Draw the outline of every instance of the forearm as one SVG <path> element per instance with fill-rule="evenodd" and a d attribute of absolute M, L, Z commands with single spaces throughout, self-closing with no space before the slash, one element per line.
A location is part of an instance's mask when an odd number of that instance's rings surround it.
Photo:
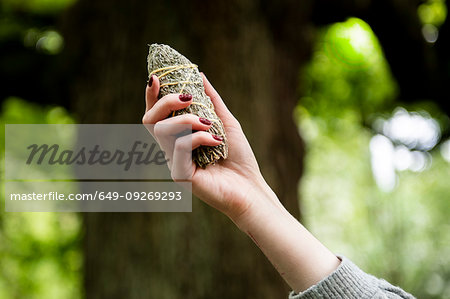
<path fill-rule="evenodd" d="M 327 276 L 337 268 L 340 262 L 338 258 L 323 245 L 310 233 L 280 204 L 274 193 L 267 188 L 260 188 L 263 189 L 253 195 L 257 197 L 253 204 L 248 210 L 235 221 L 241 230 L 248 234 L 267 257 L 287 283 L 296 291 L 302 291 L 315 284 Z"/>

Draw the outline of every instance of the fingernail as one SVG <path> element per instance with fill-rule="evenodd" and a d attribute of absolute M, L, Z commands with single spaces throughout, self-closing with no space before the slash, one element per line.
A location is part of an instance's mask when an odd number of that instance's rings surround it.
<path fill-rule="evenodd" d="M 212 135 L 213 138 L 218 141 L 222 141 L 225 139 L 221 136 L 215 135 Z"/>
<path fill-rule="evenodd" d="M 180 94 L 179 97 L 180 100 L 184 102 L 190 101 L 192 99 L 192 95 L 190 94 Z"/>
<path fill-rule="evenodd" d="M 151 76 L 150 77 L 148 81 L 148 87 L 151 87 L 153 82 L 153 75 Z"/>
<path fill-rule="evenodd" d="M 213 124 L 212 123 L 210 120 L 202 117 L 200 117 L 199 120 L 202 124 L 209 125 Z"/>

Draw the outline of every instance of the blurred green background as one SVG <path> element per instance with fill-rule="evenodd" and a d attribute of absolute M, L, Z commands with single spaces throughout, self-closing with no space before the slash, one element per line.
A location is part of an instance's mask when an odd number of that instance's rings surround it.
<path fill-rule="evenodd" d="M 449 116 L 435 98 L 422 96 L 418 100 L 407 101 L 401 96 L 399 85 L 376 34 L 366 22 L 356 16 L 316 27 L 310 56 L 298 71 L 298 103 L 292 113 L 305 144 L 304 169 L 298 188 L 303 223 L 334 252 L 347 256 L 366 271 L 398 285 L 420 298 L 450 298 L 450 161 Z M 1 123 L 75 123 L 84 117 L 64 101 L 69 92 L 67 79 L 59 77 L 68 68 L 59 68 L 66 38 L 58 29 L 60 17 L 76 2 L 72 0 L 2 0 L 0 8 L 0 31 L 2 91 Z M 82 215 L 74 213 L 5 213 L 2 208 L 0 215 L 0 298 L 91 298 L 83 285 L 84 269 L 82 241 L 84 234 Z M 424 45 L 432 47 L 439 39 L 439 29 L 447 20 L 447 6 L 444 0 L 414 1 L 417 16 L 421 22 Z M 2 127 L 1 152 L 4 156 L 4 131 Z M 4 164 L 1 170 L 3 179 Z"/>
<path fill-rule="evenodd" d="M 420 298 L 450 298 L 450 190 L 448 185 L 450 174 L 450 140 L 441 140 L 442 131 L 448 131 L 448 118 L 430 101 L 408 104 L 397 101 L 397 86 L 376 37 L 368 25 L 360 19 L 351 18 L 323 29 L 311 62 L 300 76 L 307 82 L 305 94 L 296 110 L 298 122 L 307 143 L 306 170 L 300 185 L 303 201 L 303 212 L 308 227 L 335 252 L 339 252 L 352 257 L 357 263 L 370 272 L 402 286 Z M 437 23 L 446 11 L 443 5 L 435 15 L 426 19 Z"/>

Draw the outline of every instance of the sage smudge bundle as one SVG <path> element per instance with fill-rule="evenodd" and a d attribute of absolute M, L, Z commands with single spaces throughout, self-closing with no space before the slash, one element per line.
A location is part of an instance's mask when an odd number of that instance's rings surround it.
<path fill-rule="evenodd" d="M 192 63 L 184 56 L 169 46 L 161 44 L 151 44 L 149 50 L 149 54 L 147 59 L 149 76 L 155 75 L 159 78 L 160 84 L 160 90 L 158 99 L 168 94 L 174 93 L 187 94 L 191 94 L 193 98 L 191 105 L 184 109 L 172 112 L 172 116 L 190 113 L 210 120 L 212 124 L 208 132 L 215 135 L 223 137 L 223 143 L 215 147 L 208 146 L 201 146 L 194 150 L 192 158 L 195 163 L 200 167 L 204 168 L 208 165 L 214 164 L 221 158 L 226 159 L 228 155 L 228 149 L 227 140 L 223 124 L 215 112 L 214 107 L 209 97 L 206 95 L 201 75 L 196 64 Z"/>

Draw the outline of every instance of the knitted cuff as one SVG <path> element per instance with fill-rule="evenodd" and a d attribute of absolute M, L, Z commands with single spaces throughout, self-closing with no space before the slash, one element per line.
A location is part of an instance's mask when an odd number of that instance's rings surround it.
<path fill-rule="evenodd" d="M 297 294 L 292 291 L 289 295 L 289 299 L 329 298 L 373 298 L 378 291 L 378 282 L 375 277 L 364 272 L 349 260 L 343 256 L 338 256 L 341 262 L 337 269 L 328 276 L 316 284 L 312 286 L 303 292 Z"/>

